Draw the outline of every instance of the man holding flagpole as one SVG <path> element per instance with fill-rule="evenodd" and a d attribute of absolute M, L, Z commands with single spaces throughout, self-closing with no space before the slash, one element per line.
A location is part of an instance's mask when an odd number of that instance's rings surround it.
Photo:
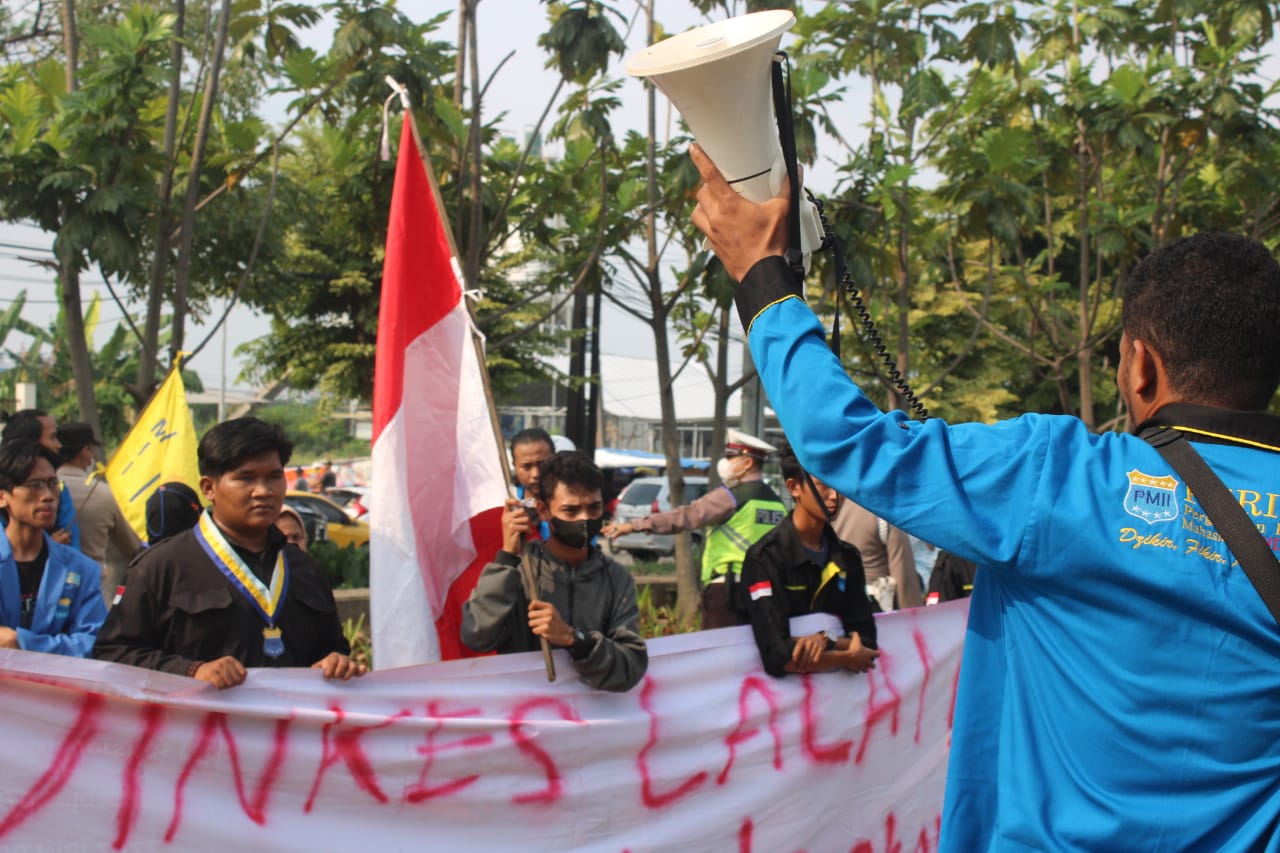
<path fill-rule="evenodd" d="M 321 568 L 303 552 L 290 544 L 275 526 L 286 492 L 285 468 L 293 447 L 278 428 L 255 418 L 241 418 L 215 425 L 201 440 L 198 451 L 201 491 L 209 506 L 195 527 L 149 548 L 130 566 L 123 593 L 100 633 L 93 654 L 97 658 L 194 677 L 223 689 L 244 682 L 247 667 L 310 667 L 322 670 L 325 678 L 347 679 L 364 673 L 366 668 L 351 661 L 331 590 Z"/>

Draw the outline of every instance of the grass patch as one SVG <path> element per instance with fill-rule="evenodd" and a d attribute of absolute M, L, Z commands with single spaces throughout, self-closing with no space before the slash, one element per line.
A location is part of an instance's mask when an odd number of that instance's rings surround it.
<path fill-rule="evenodd" d="M 666 562 L 644 562 L 636 561 L 631 567 L 631 573 L 638 576 L 663 575 L 674 575 L 676 570 L 674 561 Z"/>
<path fill-rule="evenodd" d="M 654 606 L 651 587 L 646 586 L 640 589 L 637 598 L 640 634 L 647 639 L 662 636 L 666 636 L 698 630 L 700 620 L 696 615 L 692 625 L 681 627 L 673 607 L 666 605 Z"/>

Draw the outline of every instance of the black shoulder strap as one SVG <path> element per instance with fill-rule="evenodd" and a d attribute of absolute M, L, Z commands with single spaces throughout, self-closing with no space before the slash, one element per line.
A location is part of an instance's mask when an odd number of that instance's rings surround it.
<path fill-rule="evenodd" d="M 1154 447 L 1188 485 L 1254 586 L 1276 621 L 1280 624 L 1280 562 L 1241 505 L 1179 430 L 1155 427 L 1144 431 L 1140 436 Z"/>

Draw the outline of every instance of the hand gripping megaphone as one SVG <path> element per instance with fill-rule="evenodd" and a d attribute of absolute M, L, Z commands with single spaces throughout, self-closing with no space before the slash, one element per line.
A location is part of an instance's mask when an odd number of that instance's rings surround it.
<path fill-rule="evenodd" d="M 703 150 L 734 189 L 750 201 L 763 202 L 779 194 L 787 171 L 774 113 L 770 76 L 782 35 L 796 22 L 790 11 L 776 10 L 747 14 L 687 31 L 657 43 L 629 57 L 624 68 L 629 75 L 649 78 L 674 104 Z M 807 270 L 810 254 L 822 246 L 823 231 L 816 207 L 805 198 L 800 205 L 801 248 Z"/>

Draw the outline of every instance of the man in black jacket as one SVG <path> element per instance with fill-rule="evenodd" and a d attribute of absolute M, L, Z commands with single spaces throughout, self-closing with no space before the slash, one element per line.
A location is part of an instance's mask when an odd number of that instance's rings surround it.
<path fill-rule="evenodd" d="M 748 549 L 742 568 L 738 600 L 749 617 L 766 672 L 778 678 L 790 673 L 824 672 L 840 669 L 861 673 L 873 667 L 878 656 L 874 618 L 865 590 L 865 579 L 858 549 L 836 537 L 828 519 L 834 516 L 842 499 L 834 490 L 814 478 L 811 486 L 788 443 L 777 451 L 786 486 L 796 504 L 791 514 Z M 789 618 L 815 612 L 827 612 L 840 618 L 843 632 L 821 632 L 801 637 L 791 636 Z"/>
<path fill-rule="evenodd" d="M 281 511 L 286 488 L 285 469 L 293 446 L 276 427 L 252 417 L 218 423 L 202 438 L 198 451 L 201 493 L 210 505 L 195 527 L 145 550 L 128 569 L 125 589 L 98 636 L 93 657 L 198 678 L 223 689 L 242 683 L 248 667 L 310 667 L 322 670 L 325 678 L 348 679 L 365 671 L 349 659 L 350 647 L 341 629 L 332 592 L 320 567 L 298 548 L 288 545 L 274 523 Z"/>

